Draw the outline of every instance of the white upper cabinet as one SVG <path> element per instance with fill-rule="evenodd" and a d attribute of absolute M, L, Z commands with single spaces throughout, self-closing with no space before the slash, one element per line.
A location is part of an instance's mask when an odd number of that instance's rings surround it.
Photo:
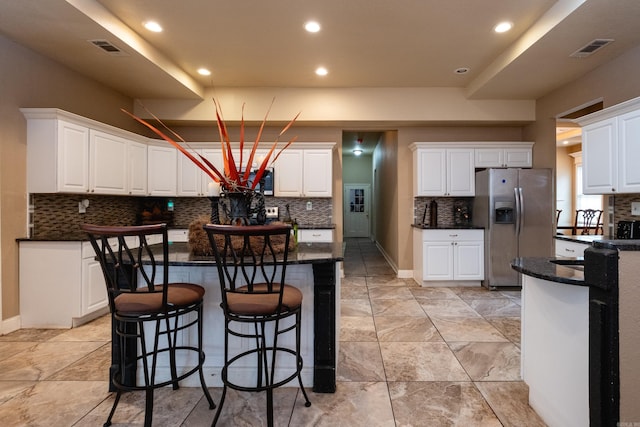
<path fill-rule="evenodd" d="M 129 195 L 147 195 L 147 170 L 148 166 L 147 155 L 147 145 L 139 142 L 130 141 L 128 149 L 128 165 L 129 169 L 128 173 L 129 181 Z"/>
<path fill-rule="evenodd" d="M 456 149 L 432 148 L 419 148 L 414 152 L 415 182 L 414 192 L 416 196 L 450 196 L 454 197 L 473 196 L 475 192 L 474 150 L 462 148 Z"/>
<path fill-rule="evenodd" d="M 208 185 L 213 179 L 192 162 L 188 157 L 181 153 L 178 153 L 177 188 L 177 196 L 203 197 L 208 195 Z M 221 149 L 201 149 L 189 150 L 189 152 L 202 162 L 200 155 L 205 158 L 220 171 L 223 167 L 223 163 Z"/>
<path fill-rule="evenodd" d="M 583 127 L 582 141 L 583 163 L 583 194 L 636 193 L 640 193 L 640 170 L 637 166 L 637 160 L 640 156 L 640 98 L 636 98 L 575 120 Z"/>
<path fill-rule="evenodd" d="M 288 149 L 282 152 L 277 161 L 273 164 L 275 177 L 274 190 L 275 196 L 284 197 L 332 197 L 332 148 L 306 148 L 304 149 Z"/>
<path fill-rule="evenodd" d="M 496 168 L 513 167 L 528 168 L 532 166 L 532 149 L 530 143 L 527 143 L 528 146 L 489 147 L 475 148 L 475 168 Z"/>
<path fill-rule="evenodd" d="M 100 131 L 90 130 L 90 192 L 100 194 L 114 194 L 121 195 L 128 194 L 128 173 L 129 143 L 126 139 Z"/>
<path fill-rule="evenodd" d="M 177 151 L 174 147 L 165 145 L 160 146 L 152 145 L 147 146 L 148 164 L 148 195 L 157 196 L 176 196 L 177 192 Z"/>
<path fill-rule="evenodd" d="M 56 192 L 106 194 L 122 195 L 127 194 L 146 194 L 147 177 L 146 152 L 146 138 L 57 109 L 21 109 L 27 120 L 27 185 L 29 193 L 51 193 Z"/>

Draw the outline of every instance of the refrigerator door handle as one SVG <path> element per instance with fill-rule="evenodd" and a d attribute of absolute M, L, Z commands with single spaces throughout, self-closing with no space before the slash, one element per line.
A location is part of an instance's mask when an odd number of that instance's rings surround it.
<path fill-rule="evenodd" d="M 518 188 L 518 190 L 520 203 L 519 224 L 520 222 L 519 230 L 518 234 L 520 234 L 520 230 L 524 227 L 525 223 L 525 199 L 524 201 L 523 191 L 521 187 Z"/>
<path fill-rule="evenodd" d="M 515 231 L 516 236 L 519 236 L 520 232 L 521 224 L 521 204 L 519 188 L 514 188 L 515 204 L 516 205 L 515 226 L 516 230 Z"/>

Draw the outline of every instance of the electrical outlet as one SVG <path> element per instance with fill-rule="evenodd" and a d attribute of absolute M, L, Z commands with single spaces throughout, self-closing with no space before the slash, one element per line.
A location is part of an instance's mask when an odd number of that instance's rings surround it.
<path fill-rule="evenodd" d="M 631 205 L 631 215 L 638 216 L 640 216 L 640 202 L 632 202 Z"/>
<path fill-rule="evenodd" d="M 310 211 L 311 209 L 312 211 L 312 202 L 310 201 L 309 200 L 306 204 L 306 210 Z"/>
<path fill-rule="evenodd" d="M 81 215 L 82 214 L 86 213 L 86 209 L 89 205 L 89 201 L 88 199 L 84 199 L 84 200 L 78 202 L 78 211 Z"/>
<path fill-rule="evenodd" d="M 278 207 L 267 207 L 265 208 L 266 214 L 266 218 L 278 218 L 279 216 L 279 211 Z"/>

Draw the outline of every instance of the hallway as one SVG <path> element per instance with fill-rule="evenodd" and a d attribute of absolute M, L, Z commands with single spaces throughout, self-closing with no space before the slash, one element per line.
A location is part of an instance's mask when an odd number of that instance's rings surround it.
<path fill-rule="evenodd" d="M 393 271 L 373 243 L 365 239 L 347 239 L 341 293 L 340 333 L 337 392 L 333 394 L 309 394 L 313 405 L 306 409 L 296 387 L 276 390 L 276 426 L 544 426 L 528 405 L 526 386 L 519 380 L 520 364 L 520 292 L 491 292 L 481 288 L 422 288 L 409 279 L 395 279 Z M 114 397 L 106 389 L 110 350 L 110 328 L 108 316 L 73 330 L 20 330 L 0 338 L 0 417 L 3 426 L 95 426 L 104 424 Z M 162 389 L 155 394 L 154 426 L 208 426 L 213 418 L 199 388 L 182 388 L 177 391 Z M 264 394 L 229 392 L 220 424 L 224 426 L 264 426 Z M 143 395 L 130 393 L 124 396 L 114 418 L 114 426 L 143 425 Z M 214 401 L 219 399 L 221 389 L 211 388 Z"/>

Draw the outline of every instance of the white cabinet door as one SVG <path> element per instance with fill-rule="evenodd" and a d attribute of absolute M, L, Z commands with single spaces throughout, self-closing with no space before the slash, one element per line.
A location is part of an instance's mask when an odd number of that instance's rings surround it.
<path fill-rule="evenodd" d="M 531 148 L 522 148 L 515 147 L 511 148 L 505 148 L 504 151 L 505 167 L 518 167 L 527 168 L 532 167 L 532 152 Z"/>
<path fill-rule="evenodd" d="M 583 194 L 605 194 L 617 191 L 617 120 L 614 118 L 584 126 L 583 131 L 582 139 L 583 161 Z"/>
<path fill-rule="evenodd" d="M 303 176 L 302 163 L 303 154 L 302 150 L 296 150 L 288 149 L 281 153 L 274 165 L 275 180 L 274 187 L 275 196 L 284 197 L 302 197 Z"/>
<path fill-rule="evenodd" d="M 484 280 L 484 243 L 481 241 L 459 241 L 454 243 L 454 264 L 455 268 L 454 275 L 455 280 Z"/>
<path fill-rule="evenodd" d="M 474 149 L 447 149 L 447 191 L 445 195 L 457 197 L 462 196 L 475 196 Z"/>
<path fill-rule="evenodd" d="M 81 312 L 81 316 L 89 314 L 108 305 L 106 287 L 102 270 L 99 262 L 92 257 L 82 259 L 82 267 Z"/>
<path fill-rule="evenodd" d="M 416 157 L 416 196 L 473 196 L 475 192 L 474 149 L 449 149 L 429 148 L 417 150 Z"/>
<path fill-rule="evenodd" d="M 504 150 L 500 148 L 475 148 L 475 168 L 505 167 Z"/>
<path fill-rule="evenodd" d="M 149 195 L 158 196 L 175 196 L 177 192 L 177 149 L 170 147 L 148 145 L 148 187 Z"/>
<path fill-rule="evenodd" d="M 109 134 L 102 131 L 90 130 L 90 192 L 100 194 L 112 194 L 121 195 L 128 194 L 128 183 L 129 141 L 120 137 Z"/>
<path fill-rule="evenodd" d="M 299 229 L 298 232 L 298 239 L 297 239 L 299 243 L 305 242 L 333 242 L 333 229 Z"/>
<path fill-rule="evenodd" d="M 57 156 L 57 190 L 62 192 L 85 193 L 89 191 L 89 128 L 60 120 L 58 122 L 57 147 L 58 151 Z"/>
<path fill-rule="evenodd" d="M 303 197 L 332 197 L 332 154 L 331 150 L 312 149 L 303 151 Z"/>
<path fill-rule="evenodd" d="M 475 148 L 475 168 L 487 168 L 494 167 L 498 168 L 509 167 L 520 167 L 527 168 L 532 166 L 532 152 L 531 148 L 513 147 L 508 147 L 504 148 Z"/>
<path fill-rule="evenodd" d="M 580 257 L 584 256 L 584 252 L 590 245 L 587 243 L 582 243 L 564 240 L 560 239 L 555 239 L 555 255 L 559 257 Z"/>
<path fill-rule="evenodd" d="M 617 118 L 618 124 L 618 143 L 617 147 L 618 151 L 618 187 L 615 192 L 628 193 L 640 193 L 640 167 L 638 167 L 638 161 L 640 158 L 640 111 L 635 111 L 621 115 Z"/>
<path fill-rule="evenodd" d="M 442 149 L 418 149 L 417 154 L 416 169 L 417 187 L 416 191 L 418 196 L 442 196 L 446 194 L 447 187 L 446 182 L 446 169 L 447 163 L 446 150 Z"/>
<path fill-rule="evenodd" d="M 202 156 L 206 158 L 219 172 L 224 174 L 224 165 L 223 160 L 222 153 L 220 149 L 202 149 L 201 152 Z M 212 178 L 207 174 L 201 171 L 200 175 L 201 181 L 201 186 L 204 197 L 208 195 L 208 184 L 212 182 Z"/>
<path fill-rule="evenodd" d="M 434 281 L 446 281 L 454 279 L 454 254 L 452 242 L 448 241 L 438 242 L 440 241 L 426 241 L 423 245 L 423 280 Z"/>
<path fill-rule="evenodd" d="M 177 174 L 177 196 L 183 196 L 198 197 L 203 196 L 202 187 L 202 172 L 188 157 L 181 153 L 178 154 Z M 199 155 L 199 150 L 188 150 L 188 152 L 195 156 Z"/>
<path fill-rule="evenodd" d="M 128 160 L 129 194 L 134 195 L 147 195 L 147 170 L 148 166 L 147 161 L 147 146 L 146 144 L 130 141 L 128 149 Z"/>

